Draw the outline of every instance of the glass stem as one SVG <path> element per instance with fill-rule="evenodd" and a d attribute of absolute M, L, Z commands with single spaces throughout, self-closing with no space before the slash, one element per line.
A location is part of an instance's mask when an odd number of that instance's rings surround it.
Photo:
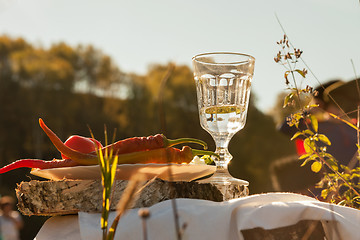
<path fill-rule="evenodd" d="M 218 172 L 219 171 L 227 171 L 228 165 L 232 158 L 232 156 L 229 152 L 228 149 L 228 145 L 232 136 L 228 137 L 224 138 L 215 139 L 216 145 L 216 151 L 215 151 L 220 157 L 220 159 L 217 159 L 216 164 Z"/>

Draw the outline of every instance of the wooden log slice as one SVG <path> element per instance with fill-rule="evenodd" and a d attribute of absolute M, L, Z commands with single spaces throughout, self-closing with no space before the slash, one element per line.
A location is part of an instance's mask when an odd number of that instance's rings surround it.
<path fill-rule="evenodd" d="M 50 181 L 41 181 L 33 180 L 29 182 L 23 182 L 18 185 L 16 191 L 18 202 L 18 209 L 25 215 L 37 215 L 50 216 L 72 214 L 79 212 L 101 212 L 102 208 L 102 186 L 100 180 L 72 180 Z M 220 190 L 214 185 L 208 183 L 202 184 L 195 182 L 169 182 L 158 179 L 146 182 L 144 187 L 139 193 L 133 205 L 134 208 L 149 207 L 159 202 L 176 198 L 186 198 L 210 200 L 218 202 L 229 199 L 248 195 L 248 188 L 244 186 L 229 186 Z M 128 181 L 118 180 L 114 182 L 110 211 L 116 210 L 116 205 L 120 199 L 125 188 L 126 188 Z"/>

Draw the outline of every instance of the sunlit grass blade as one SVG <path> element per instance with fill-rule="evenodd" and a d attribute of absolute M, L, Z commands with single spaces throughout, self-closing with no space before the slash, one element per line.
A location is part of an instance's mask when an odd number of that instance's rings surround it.
<path fill-rule="evenodd" d="M 101 224 L 101 228 L 103 232 L 103 239 L 106 235 L 108 223 L 109 202 L 107 197 L 108 193 L 107 186 L 106 188 L 107 176 L 106 165 L 106 161 L 103 154 L 101 150 L 98 150 L 99 164 L 101 172 L 101 177 L 103 188 L 103 196 L 102 207 Z"/>
<path fill-rule="evenodd" d="M 114 182 L 116 173 L 118 160 L 118 156 L 116 154 L 115 157 L 111 158 L 113 159 L 111 167 L 111 183 L 110 185 L 112 186 Z"/>
<path fill-rule="evenodd" d="M 111 202 L 110 202 L 112 190 L 112 188 L 115 178 L 116 170 L 118 159 L 117 155 L 111 159 L 106 154 L 105 157 L 100 157 L 104 155 L 102 155 L 101 151 L 99 151 L 100 161 L 102 162 L 100 167 L 102 168 L 102 173 L 103 195 L 103 207 L 101 219 L 101 227 L 103 231 L 103 239 L 108 239 L 108 219 L 110 210 L 110 206 Z M 110 165 L 111 163 L 112 161 L 112 165 Z M 112 150 L 109 151 L 112 152 Z"/>
<path fill-rule="evenodd" d="M 110 202 L 112 192 L 112 188 L 115 178 L 118 160 L 118 156 L 113 156 L 113 149 L 106 149 L 103 153 L 102 149 L 97 148 L 97 153 L 98 159 L 101 175 L 101 180 L 103 188 L 102 199 L 103 199 L 102 204 L 102 210 L 100 222 L 101 228 L 102 230 L 103 240 L 108 239 L 108 225 L 109 225 L 108 221 L 110 209 L 111 201 Z M 105 139 L 105 145 L 107 145 L 107 131 L 105 125 L 104 129 Z M 90 129 L 91 137 L 95 139 L 93 134 Z M 113 137 L 115 138 L 115 133 Z"/>

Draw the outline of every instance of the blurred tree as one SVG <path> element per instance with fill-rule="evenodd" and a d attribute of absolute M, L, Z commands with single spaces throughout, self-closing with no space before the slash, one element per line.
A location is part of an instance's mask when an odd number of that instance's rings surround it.
<path fill-rule="evenodd" d="M 6 36 L 0 36 L 0 43 L 0 162 L 2 166 L 21 158 L 36 158 L 49 159 L 61 157 L 60 155 L 38 125 L 38 118 L 42 117 L 46 122 L 59 136 L 63 140 L 73 134 L 89 136 L 88 124 L 96 135 L 103 138 L 104 124 L 113 129 L 118 126 L 116 115 L 111 111 L 105 111 L 105 95 L 111 94 L 109 89 L 123 84 L 123 74 L 113 63 L 110 58 L 91 46 L 73 48 L 64 43 L 55 44 L 48 49 L 33 46 L 22 39 L 12 39 Z M 0 176 L 0 184 L 1 194 L 14 190 L 16 183 L 28 180 L 29 169 L 19 169 Z M 114 100 L 120 103 L 119 99 Z"/>
<path fill-rule="evenodd" d="M 106 95 L 110 94 L 112 89 L 114 85 L 121 84 L 121 80 L 124 78 L 123 74 L 113 62 L 109 56 L 103 54 L 100 50 L 96 49 L 92 46 L 85 46 L 79 45 L 76 50 L 77 58 L 76 66 L 77 68 L 77 81 L 80 86 L 82 91 L 87 92 L 93 94 L 99 94 Z"/>
<path fill-rule="evenodd" d="M 179 66 L 181 65 L 175 67 L 167 82 L 162 94 L 163 96 L 163 106 L 166 116 L 165 120 L 169 137 L 175 138 L 182 137 L 186 134 L 186 136 L 200 138 L 206 140 L 209 144 L 209 146 L 214 146 L 211 136 L 204 130 L 200 126 L 195 83 L 193 77 L 192 70 L 187 66 Z"/>
<path fill-rule="evenodd" d="M 63 42 L 55 44 L 53 44 L 49 50 L 49 54 L 55 56 L 64 60 L 70 64 L 74 69 L 74 70 L 78 71 L 79 69 L 79 63 L 80 59 L 79 54 L 78 54 L 76 49 L 75 49 Z"/>
<path fill-rule="evenodd" d="M 13 51 L 22 51 L 31 48 L 22 38 L 12 40 L 12 39 L 6 36 L 0 37 L 0 114 L 0 162 L 2 165 L 7 162 L 6 159 L 9 159 L 15 156 L 16 157 L 22 154 L 21 150 L 14 148 L 14 146 L 21 146 L 22 142 L 19 136 L 23 136 L 23 132 L 21 128 L 13 123 L 17 123 L 17 111 L 21 110 L 18 99 L 21 95 L 21 88 L 18 82 L 14 81 L 12 72 L 10 56 Z"/>
<path fill-rule="evenodd" d="M 17 120 L 22 122 L 23 130 L 27 132 L 24 144 L 25 149 L 31 151 L 33 148 L 35 157 L 39 158 L 43 158 L 43 134 L 38 125 L 37 119 L 45 113 L 56 119 L 57 126 L 61 126 L 62 122 L 61 120 L 66 113 L 66 105 L 70 103 L 68 100 L 74 85 L 74 69 L 71 64 L 63 58 L 52 54 L 51 52 L 43 49 L 29 48 L 22 51 L 14 51 L 10 57 L 13 81 L 20 83 L 23 94 L 17 101 L 21 106 L 24 117 Z"/>
<path fill-rule="evenodd" d="M 110 93 L 105 91 L 111 87 L 122 84 L 124 75 L 112 62 L 110 58 L 91 46 L 73 48 L 64 43 L 54 44 L 49 50 L 32 46 L 21 39 L 12 39 L 3 35 L 0 39 L 0 109 L 2 113 L 0 119 L 0 129 L 2 133 L 0 137 L 0 153 L 2 165 L 24 155 L 31 157 L 46 158 L 54 155 L 55 150 L 38 125 L 38 118 L 42 117 L 58 133 L 60 138 L 64 140 L 77 129 L 78 134 L 89 135 L 87 124 L 93 128 L 94 133 L 102 136 L 104 123 L 110 126 L 117 127 L 115 115 L 110 111 L 104 112 L 105 101 L 103 96 Z M 83 81 L 92 89 L 101 89 L 87 92 L 78 85 Z"/>

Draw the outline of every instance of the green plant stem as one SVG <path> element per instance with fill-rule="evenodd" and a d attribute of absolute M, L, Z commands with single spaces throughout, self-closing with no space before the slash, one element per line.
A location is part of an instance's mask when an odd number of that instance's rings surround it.
<path fill-rule="evenodd" d="M 165 141 L 164 147 L 170 147 L 181 144 L 186 143 L 195 143 L 203 146 L 206 151 L 207 147 L 207 143 L 202 140 L 198 139 L 190 138 L 181 138 L 177 139 L 167 139 L 167 141 Z"/>
<path fill-rule="evenodd" d="M 296 79 L 294 74 L 294 70 L 291 68 L 290 63 L 288 63 L 290 67 L 291 70 L 290 70 L 294 84 L 296 91 L 296 98 L 298 102 L 299 106 L 300 108 L 301 106 L 301 104 L 300 93 L 298 89 L 297 82 L 296 84 Z"/>
<path fill-rule="evenodd" d="M 317 149 L 314 149 L 310 146 L 309 145 L 307 146 L 313 150 L 313 151 L 323 163 L 335 173 L 344 183 L 346 183 L 350 189 L 354 191 L 354 193 L 360 197 L 360 193 L 355 190 L 351 185 L 351 184 L 348 183 L 340 173 L 332 168 L 330 164 L 325 161 L 316 150 Z"/>
<path fill-rule="evenodd" d="M 118 223 L 122 215 L 123 214 L 118 214 L 114 219 L 110 229 L 109 230 L 106 240 L 113 240 L 115 235 Z"/>

